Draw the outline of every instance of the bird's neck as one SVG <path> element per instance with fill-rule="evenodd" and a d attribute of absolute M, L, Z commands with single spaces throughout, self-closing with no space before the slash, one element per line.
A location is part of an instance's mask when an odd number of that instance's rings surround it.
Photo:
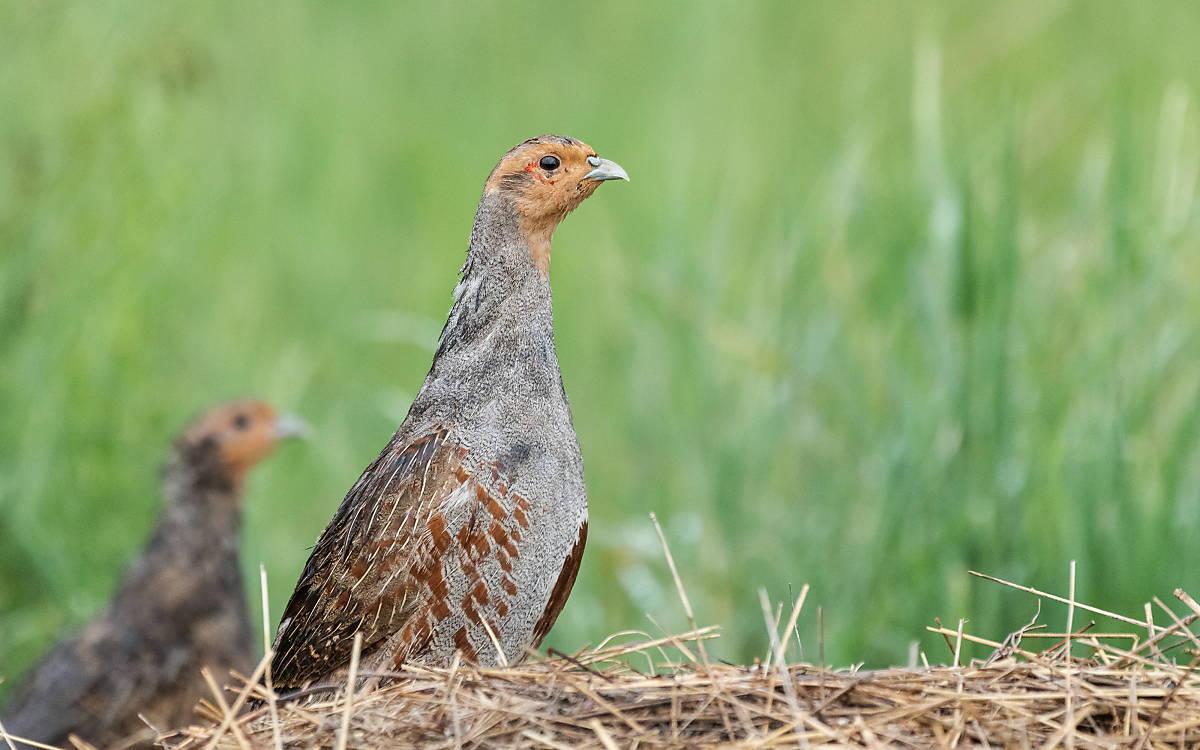
<path fill-rule="evenodd" d="M 454 302 L 438 345 L 437 359 L 452 358 L 456 351 L 464 350 L 477 359 L 481 349 L 519 347 L 518 337 L 529 337 L 548 340 L 553 347 L 553 320 L 552 297 L 548 274 L 540 268 L 539 254 L 549 254 L 548 246 L 535 253 L 524 235 L 511 202 L 499 196 L 485 194 L 477 212 L 460 281 L 454 290 Z"/>
<path fill-rule="evenodd" d="M 171 530 L 191 528 L 209 535 L 237 534 L 241 521 L 241 498 L 244 480 L 240 475 L 234 476 L 215 461 L 198 461 L 196 455 L 191 455 L 185 460 L 178 457 L 168 464 L 165 472 L 164 491 L 167 502 L 159 518 L 158 527 Z"/>
<path fill-rule="evenodd" d="M 455 289 L 454 302 L 438 345 L 433 365 L 422 391 L 425 395 L 441 401 L 454 401 L 458 412 L 476 405 L 486 404 L 509 393 L 545 392 L 556 397 L 562 393 L 553 335 L 553 304 L 548 274 L 542 272 L 510 202 L 497 195 L 485 195 L 478 209 L 460 282 Z"/>

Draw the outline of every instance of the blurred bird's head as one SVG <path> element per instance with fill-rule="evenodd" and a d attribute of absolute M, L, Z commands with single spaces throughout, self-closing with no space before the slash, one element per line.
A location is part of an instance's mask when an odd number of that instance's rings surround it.
<path fill-rule="evenodd" d="M 510 202 L 519 221 L 521 233 L 529 246 L 535 262 L 544 274 L 548 274 L 550 242 L 554 229 L 563 218 L 594 192 L 602 181 L 629 178 L 623 168 L 615 162 L 598 157 L 590 146 L 573 138 L 556 135 L 543 135 L 523 142 L 506 153 L 485 182 L 484 197 L 496 196 Z"/>
<path fill-rule="evenodd" d="M 249 469 L 269 455 L 280 440 L 307 435 L 307 427 L 303 421 L 291 415 L 280 415 L 268 404 L 255 401 L 244 401 L 225 404 L 211 409 L 193 421 L 175 441 L 174 456 L 169 472 L 185 471 L 188 476 L 186 481 L 205 487 L 234 489 L 240 487 Z"/>

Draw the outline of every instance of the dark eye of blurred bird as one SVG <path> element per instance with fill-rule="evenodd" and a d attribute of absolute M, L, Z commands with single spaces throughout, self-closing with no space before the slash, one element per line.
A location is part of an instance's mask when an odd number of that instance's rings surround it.
<path fill-rule="evenodd" d="M 540 161 L 541 168 L 547 171 L 552 171 L 556 169 L 560 166 L 560 161 L 558 157 L 551 155 L 546 155 Z"/>

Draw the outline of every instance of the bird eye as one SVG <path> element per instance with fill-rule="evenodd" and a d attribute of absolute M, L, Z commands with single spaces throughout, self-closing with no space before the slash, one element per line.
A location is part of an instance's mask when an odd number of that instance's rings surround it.
<path fill-rule="evenodd" d="M 244 430 L 248 428 L 251 420 L 245 413 L 239 413 L 234 417 L 233 422 L 235 428 L 239 430 Z"/>
<path fill-rule="evenodd" d="M 543 170 L 550 171 L 557 169 L 560 165 L 560 161 L 558 157 L 552 155 L 548 155 L 541 158 L 539 165 Z"/>

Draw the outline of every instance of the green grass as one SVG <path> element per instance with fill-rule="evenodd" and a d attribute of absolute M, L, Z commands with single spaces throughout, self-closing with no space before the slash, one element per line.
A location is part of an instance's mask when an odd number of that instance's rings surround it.
<path fill-rule="evenodd" d="M 316 439 L 284 449 L 253 477 L 243 552 L 253 600 L 259 560 L 266 563 L 277 617 L 311 545 L 347 489 L 397 425 L 429 365 L 485 175 L 508 146 L 543 131 L 573 134 L 627 167 L 632 183 L 606 186 L 557 232 L 553 269 L 559 354 L 587 467 L 592 525 L 581 577 L 549 644 L 570 650 L 620 629 L 685 625 L 647 511 L 659 513 L 701 621 L 726 628 L 716 655 L 744 661 L 766 650 L 758 587 L 780 600 L 807 581 L 824 613 L 827 662 L 903 663 L 913 638 L 937 660 L 945 648 L 922 627 L 967 616 L 974 632 L 1001 636 L 1030 619 L 1033 601 L 967 578 L 969 568 L 1064 592 L 1069 559 L 1079 560 L 1079 598 L 1132 614 L 1151 596 L 1200 585 L 1200 222 L 1195 196 L 1200 158 L 1200 12 L 1193 3 L 759 3 L 729 11 L 719 3 L 474 3 L 460 12 L 430 4 L 58 3 L 6 0 L 0 14 L 0 673 L 11 679 L 59 634 L 97 611 L 150 526 L 159 500 L 156 476 L 172 434 L 197 410 L 228 396 L 259 395 L 309 418 Z M 801 618 L 807 658 L 816 658 L 813 612 Z"/>

